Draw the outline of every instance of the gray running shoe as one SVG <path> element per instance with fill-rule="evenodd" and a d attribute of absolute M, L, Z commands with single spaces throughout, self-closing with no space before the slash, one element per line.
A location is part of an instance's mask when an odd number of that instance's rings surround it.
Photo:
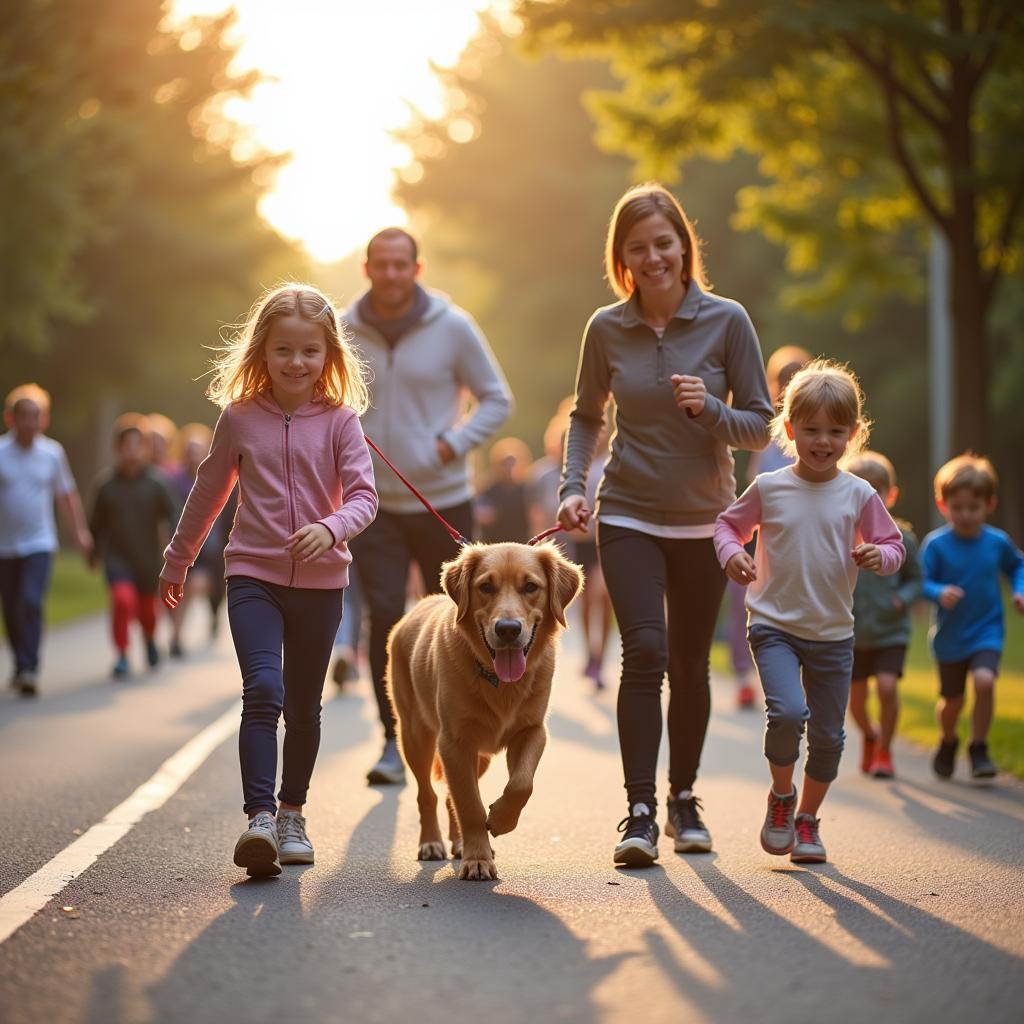
<path fill-rule="evenodd" d="M 796 835 L 794 825 L 794 816 L 797 800 L 797 793 L 795 788 L 788 797 L 777 797 L 773 790 L 769 791 L 767 812 L 764 824 L 760 833 L 760 842 L 763 849 L 770 854 L 780 856 L 791 852 L 796 842 Z"/>
<path fill-rule="evenodd" d="M 971 767 L 972 778 L 979 779 L 991 778 L 997 775 L 997 769 L 989 755 L 987 743 L 983 741 L 970 743 L 968 750 Z"/>
<path fill-rule="evenodd" d="M 300 812 L 289 810 L 278 810 L 276 825 L 280 864 L 314 864 L 314 850 L 306 832 L 306 820 Z"/>
<path fill-rule="evenodd" d="M 700 799 L 694 796 L 688 798 L 668 800 L 668 819 L 665 826 L 665 835 L 674 838 L 674 848 L 676 852 L 710 852 L 712 848 L 712 841 L 708 830 L 700 815 L 701 805 Z"/>
<path fill-rule="evenodd" d="M 644 803 L 636 803 L 631 809 L 630 814 L 619 823 L 618 831 L 624 833 L 623 839 L 616 846 L 614 852 L 614 863 L 632 867 L 644 867 L 652 865 L 659 857 L 658 846 L 659 830 L 653 811 Z"/>
<path fill-rule="evenodd" d="M 248 875 L 254 877 L 279 875 L 281 871 L 278 848 L 277 831 L 274 815 L 266 811 L 257 813 L 250 821 L 247 830 L 241 835 L 236 844 L 233 859 L 235 864 L 246 869 Z"/>
<path fill-rule="evenodd" d="M 795 821 L 795 828 L 797 841 L 790 855 L 791 861 L 795 863 L 825 863 L 827 859 L 826 851 L 820 839 L 819 832 L 820 821 L 809 814 L 804 813 L 796 816 Z"/>
<path fill-rule="evenodd" d="M 400 785 L 405 783 L 405 769 L 396 739 L 388 739 L 385 743 L 381 757 L 375 765 L 367 773 L 368 784 L 381 784 Z"/>
<path fill-rule="evenodd" d="M 19 672 L 15 678 L 15 685 L 21 695 L 30 697 L 37 695 L 38 690 L 36 673 L 30 670 L 23 670 Z"/>

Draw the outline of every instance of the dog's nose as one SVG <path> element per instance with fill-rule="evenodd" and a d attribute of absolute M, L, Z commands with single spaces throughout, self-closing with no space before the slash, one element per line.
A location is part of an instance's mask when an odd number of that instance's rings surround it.
<path fill-rule="evenodd" d="M 496 636 L 501 640 L 507 642 L 514 641 L 522 632 L 522 623 L 516 619 L 502 619 L 497 621 L 494 628 Z"/>

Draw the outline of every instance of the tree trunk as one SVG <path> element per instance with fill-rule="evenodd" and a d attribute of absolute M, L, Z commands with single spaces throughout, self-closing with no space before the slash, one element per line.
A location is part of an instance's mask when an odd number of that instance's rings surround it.
<path fill-rule="evenodd" d="M 949 117 L 945 139 L 951 195 L 950 216 L 948 226 L 951 254 L 953 337 L 953 444 L 956 452 L 972 449 L 981 454 L 989 453 L 987 314 L 988 310 L 978 240 L 977 183 L 971 118 L 973 91 L 969 61 L 962 57 L 952 61 L 949 98 Z M 950 32 L 962 31 L 962 12 L 958 4 L 951 4 Z"/>
<path fill-rule="evenodd" d="M 953 320 L 953 409 L 949 411 L 953 417 L 952 439 L 955 454 L 970 448 L 981 454 L 990 453 L 990 440 L 988 406 L 988 351 L 986 329 L 987 312 L 982 291 L 982 274 L 973 240 L 969 246 L 963 246 L 954 238 L 951 257 L 951 309 Z"/>

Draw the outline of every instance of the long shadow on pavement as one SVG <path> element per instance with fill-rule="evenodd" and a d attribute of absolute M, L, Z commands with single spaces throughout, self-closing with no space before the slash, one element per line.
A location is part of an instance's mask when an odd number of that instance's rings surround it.
<path fill-rule="evenodd" d="M 782 901 L 779 906 L 792 906 L 790 916 L 770 906 L 722 873 L 713 856 L 680 858 L 717 905 L 713 910 L 701 905 L 708 901 L 677 886 L 670 872 L 654 872 L 647 878 L 652 899 L 676 934 L 684 952 L 672 950 L 663 936 L 651 930 L 646 936 L 650 953 L 683 996 L 713 1021 L 755 1019 L 765 1022 L 828 1018 L 835 1021 L 863 1021 L 870 1000 L 879 1000 L 890 1020 L 927 1022 L 948 1015 L 951 986 L 963 1000 L 960 1006 L 977 1006 L 990 1019 L 1012 1019 L 1011 1006 L 1019 1007 L 1022 984 L 1018 981 L 1013 992 L 998 992 L 991 979 L 1021 977 L 1021 960 L 919 908 L 842 875 L 829 864 L 815 872 L 792 867 L 771 872 L 780 887 L 800 885 L 822 902 L 821 913 L 809 911 L 805 900 Z M 986 968 L 967 992 L 959 974 L 982 962 Z M 864 898 L 860 902 L 823 883 L 825 877 Z M 863 993 L 863 1003 L 850 1003 L 850 993 Z"/>
<path fill-rule="evenodd" d="M 420 1024 L 448 1023 L 463 1013 L 478 1014 L 494 1022 L 527 1020 L 593 1022 L 599 1019 L 590 994 L 616 965 L 618 958 L 595 959 L 558 917 L 525 897 L 499 892 L 500 883 L 458 882 L 449 863 L 424 866 L 412 881 L 399 877 L 391 867 L 399 793 L 389 787 L 353 830 L 338 870 L 326 878 L 304 877 L 288 866 L 278 879 L 242 882 L 231 887 L 232 906 L 194 939 L 150 993 L 155 1023 L 223 1024 L 229 1020 L 307 1020 L 392 1021 L 413 1018 Z"/>

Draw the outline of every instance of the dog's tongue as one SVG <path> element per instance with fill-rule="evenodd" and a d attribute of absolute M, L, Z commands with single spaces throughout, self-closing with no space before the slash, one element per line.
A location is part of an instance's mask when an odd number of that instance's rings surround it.
<path fill-rule="evenodd" d="M 498 650 L 495 654 L 493 661 L 495 673 L 501 681 L 506 683 L 515 682 L 522 678 L 526 668 L 526 655 L 522 649 L 503 648 Z"/>

